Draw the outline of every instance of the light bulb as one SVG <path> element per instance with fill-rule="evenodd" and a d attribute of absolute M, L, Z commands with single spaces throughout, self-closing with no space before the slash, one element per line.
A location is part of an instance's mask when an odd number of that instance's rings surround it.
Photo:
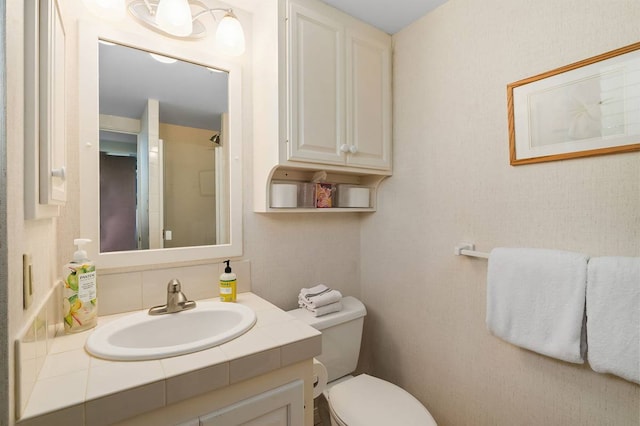
<path fill-rule="evenodd" d="M 238 56 L 245 52 L 245 39 L 241 24 L 232 12 L 228 12 L 219 23 L 216 32 L 216 46 L 220 52 L 227 55 L 234 56 Z"/>
<path fill-rule="evenodd" d="M 179 36 L 190 36 L 193 30 L 191 10 L 189 5 L 188 0 L 161 0 L 158 5 L 156 12 L 156 24 L 164 31 L 172 35 Z"/>

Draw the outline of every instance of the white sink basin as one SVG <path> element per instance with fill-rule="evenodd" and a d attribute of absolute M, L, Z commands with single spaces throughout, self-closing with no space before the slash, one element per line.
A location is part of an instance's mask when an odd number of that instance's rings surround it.
<path fill-rule="evenodd" d="M 90 354 L 105 359 L 126 361 L 160 359 L 194 352 L 216 346 L 236 338 L 250 329 L 256 323 L 256 316 L 253 310 L 240 304 L 215 302 L 197 302 L 196 308 L 176 313 L 152 316 L 145 311 L 132 314 L 98 327 L 89 337 L 86 343 L 86 349 Z"/>

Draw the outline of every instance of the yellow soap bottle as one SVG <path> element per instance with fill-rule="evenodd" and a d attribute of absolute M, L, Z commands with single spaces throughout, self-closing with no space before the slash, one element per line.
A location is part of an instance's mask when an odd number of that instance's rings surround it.
<path fill-rule="evenodd" d="M 227 263 L 223 274 L 221 274 L 219 283 L 220 287 L 219 291 L 220 295 L 220 300 L 223 302 L 235 302 L 237 295 L 237 278 L 235 273 L 233 273 L 231 268 L 229 264 L 231 260 L 227 260 L 222 263 Z"/>

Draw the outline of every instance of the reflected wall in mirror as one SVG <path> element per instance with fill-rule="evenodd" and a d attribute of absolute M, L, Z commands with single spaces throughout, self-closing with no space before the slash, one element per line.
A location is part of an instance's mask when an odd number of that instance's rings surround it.
<path fill-rule="evenodd" d="M 100 252 L 107 252 L 230 244 L 230 214 L 228 156 L 229 77 L 227 72 L 112 43 L 101 42 L 99 46 L 100 188 Z"/>

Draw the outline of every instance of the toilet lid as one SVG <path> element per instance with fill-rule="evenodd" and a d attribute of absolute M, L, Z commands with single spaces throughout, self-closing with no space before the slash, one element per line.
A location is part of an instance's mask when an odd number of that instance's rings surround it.
<path fill-rule="evenodd" d="M 339 417 L 340 421 L 349 426 L 397 425 L 410 426 L 436 426 L 436 422 L 425 407 L 414 397 L 399 387 L 383 380 L 363 374 L 335 385 L 329 390 L 329 404 L 335 415 Z"/>

